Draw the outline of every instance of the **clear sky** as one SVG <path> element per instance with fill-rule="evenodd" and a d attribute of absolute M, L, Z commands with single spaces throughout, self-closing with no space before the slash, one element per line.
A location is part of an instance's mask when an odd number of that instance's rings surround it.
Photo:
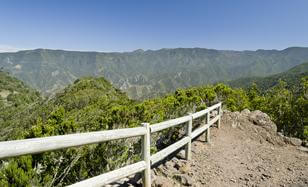
<path fill-rule="evenodd" d="M 292 46 L 308 46 L 308 0 L 150 0 L 39 0 L 0 0 L 0 51 L 9 51 L 20 49 L 44 48 L 91 51 L 131 51 L 137 49 L 151 49 L 185 47 L 197 47 L 238 50 L 273 49 L 281 49 Z"/>

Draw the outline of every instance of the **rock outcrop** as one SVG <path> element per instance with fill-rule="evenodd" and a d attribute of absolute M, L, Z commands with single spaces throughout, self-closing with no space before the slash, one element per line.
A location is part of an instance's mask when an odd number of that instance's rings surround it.
<path fill-rule="evenodd" d="M 284 137 L 285 142 L 292 145 L 297 146 L 301 146 L 302 144 L 302 140 L 298 139 L 299 138 L 288 137 Z"/>
<path fill-rule="evenodd" d="M 276 124 L 272 122 L 270 118 L 267 114 L 262 112 L 258 110 L 248 113 L 249 120 L 254 124 L 262 127 L 272 133 L 277 133 L 277 128 Z M 240 113 L 246 114 L 247 112 L 245 110 Z"/>

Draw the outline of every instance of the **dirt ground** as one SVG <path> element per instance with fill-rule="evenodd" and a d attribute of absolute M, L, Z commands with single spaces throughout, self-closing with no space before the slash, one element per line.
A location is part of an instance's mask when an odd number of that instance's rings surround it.
<path fill-rule="evenodd" d="M 182 159 L 175 158 L 153 170 L 156 174 L 156 181 L 153 185 L 160 186 L 227 186 L 225 187 L 233 186 L 308 186 L 308 153 L 297 149 L 300 147 L 286 144 L 280 139 L 278 135 L 269 133 L 261 127 L 255 125 L 244 117 L 236 118 L 233 113 L 228 113 L 223 116 L 220 130 L 213 126 L 211 129 L 211 143 L 206 143 L 203 135 L 192 143 L 192 160 L 188 162 Z M 177 177 L 179 175 L 184 177 Z"/>

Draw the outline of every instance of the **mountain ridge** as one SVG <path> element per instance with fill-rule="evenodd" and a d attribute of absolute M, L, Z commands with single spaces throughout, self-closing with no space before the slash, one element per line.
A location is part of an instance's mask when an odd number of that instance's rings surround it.
<path fill-rule="evenodd" d="M 276 85 L 281 81 L 285 81 L 288 85 L 293 87 L 290 89 L 295 89 L 295 90 L 299 87 L 301 78 L 308 76 L 308 62 L 307 62 L 296 66 L 284 72 L 265 77 L 250 77 L 242 78 L 235 80 L 227 82 L 225 83 L 232 87 L 239 88 L 247 88 L 251 86 L 254 82 L 262 91 L 265 91 Z"/>
<path fill-rule="evenodd" d="M 78 78 L 86 76 L 103 76 L 114 85 L 127 93 L 131 98 L 140 99 L 161 95 L 173 91 L 178 88 L 182 88 L 212 83 L 219 81 L 232 80 L 244 77 L 259 76 L 267 76 L 285 71 L 308 60 L 308 48 L 302 47 L 293 47 L 282 50 L 231 51 L 200 48 L 183 48 L 152 50 L 127 52 L 84 52 L 59 50 L 41 49 L 21 51 L 14 53 L 0 53 L 0 66 L 16 77 L 22 80 L 32 87 L 46 94 L 51 94 L 74 82 Z"/>
<path fill-rule="evenodd" d="M 133 50 L 123 51 L 108 51 L 88 50 L 81 50 L 67 49 L 47 48 L 42 48 L 24 49 L 13 52 L 8 51 L 0 52 L 0 54 L 3 53 L 14 53 L 30 51 L 41 50 L 59 51 L 74 52 L 83 52 L 88 53 L 86 52 L 103 53 L 124 53 L 143 52 L 164 50 L 183 49 L 196 49 L 215 50 L 220 51 L 239 52 L 249 52 L 268 51 L 274 51 L 278 52 L 281 51 L 285 51 L 295 49 L 308 49 L 308 47 L 294 46 L 290 46 L 292 47 L 289 47 L 281 49 L 265 49 L 261 48 L 253 50 L 254 49 L 245 49 L 241 50 L 233 49 L 217 49 L 213 48 L 197 47 L 180 47 L 168 48 L 148 49 L 143 49 L 141 48 Z"/>

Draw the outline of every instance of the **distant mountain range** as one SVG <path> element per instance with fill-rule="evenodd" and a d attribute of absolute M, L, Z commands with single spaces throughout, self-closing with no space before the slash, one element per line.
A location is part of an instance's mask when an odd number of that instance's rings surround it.
<path fill-rule="evenodd" d="M 242 78 L 235 80 L 227 82 L 226 83 L 231 86 L 237 88 L 246 88 L 250 87 L 253 83 L 255 83 L 261 91 L 265 91 L 269 89 L 278 84 L 280 80 L 285 81 L 290 88 L 291 89 L 295 89 L 299 88 L 299 84 L 301 83 L 301 79 L 304 77 L 308 76 L 308 62 L 301 64 L 294 67 L 282 73 L 277 74 L 265 77 L 252 77 Z"/>
<path fill-rule="evenodd" d="M 295 66 L 308 61 L 308 48 L 300 47 L 294 47 L 281 50 L 234 51 L 197 48 L 184 48 L 153 50 L 138 50 L 131 52 L 115 53 L 87 52 L 83 52 L 56 50 L 40 49 L 24 51 L 20 51 L 15 53 L 0 53 L 0 67 L 28 84 L 32 87 L 40 91 L 45 94 L 51 94 L 80 78 L 86 76 L 103 76 L 118 88 L 128 93 L 131 98 L 144 98 L 158 95 L 175 90 L 176 88 L 194 86 L 222 81 L 234 80 L 245 77 L 263 77 L 283 72 Z"/>

